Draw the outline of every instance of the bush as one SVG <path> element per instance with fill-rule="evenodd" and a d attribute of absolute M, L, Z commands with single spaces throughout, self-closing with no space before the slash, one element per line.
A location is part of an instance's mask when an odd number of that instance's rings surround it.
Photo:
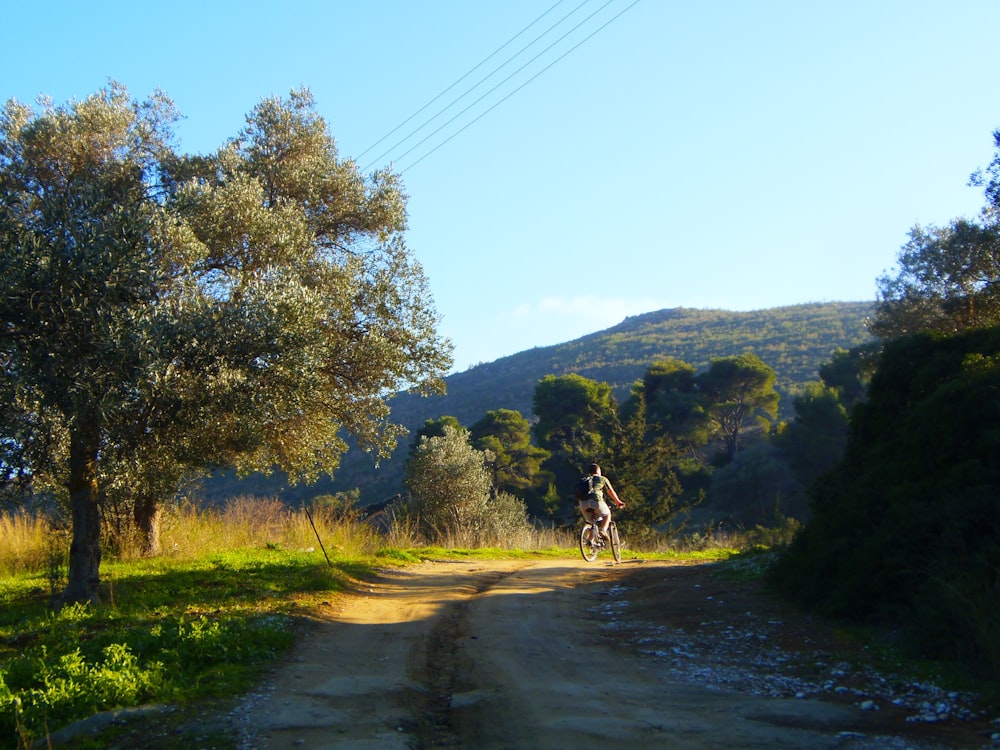
<path fill-rule="evenodd" d="M 1000 425 L 1000 327 L 949 337 L 921 335 L 888 344 L 870 387 L 869 401 L 855 409 L 845 457 L 839 466 L 813 488 L 812 517 L 774 569 L 775 581 L 807 605 L 828 614 L 860 620 L 881 620 L 899 628 L 908 643 L 926 657 L 960 660 L 977 673 L 1000 674 L 996 633 L 1000 632 Z"/>
<path fill-rule="evenodd" d="M 515 496 L 501 491 L 497 496 L 488 502 L 483 527 L 484 541 L 487 545 L 505 548 L 525 548 L 529 545 L 532 534 L 532 529 L 529 523 L 525 503 Z"/>
<path fill-rule="evenodd" d="M 453 546 L 474 547 L 480 545 L 488 534 L 491 479 L 486 469 L 484 453 L 471 448 L 467 430 L 446 425 L 443 436 L 422 436 L 407 465 L 406 472 L 406 484 L 411 496 L 410 514 L 419 520 L 420 529 L 430 543 L 435 544 L 446 542 Z"/>

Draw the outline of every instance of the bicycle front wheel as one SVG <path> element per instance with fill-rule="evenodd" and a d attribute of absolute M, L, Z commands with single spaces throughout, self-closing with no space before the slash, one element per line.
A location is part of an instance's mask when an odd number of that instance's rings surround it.
<path fill-rule="evenodd" d="M 622 558 L 621 551 L 621 543 L 616 524 L 612 522 L 609 527 L 609 532 L 611 548 L 615 561 L 620 563 Z"/>
<path fill-rule="evenodd" d="M 598 557 L 598 549 L 594 544 L 594 540 L 593 536 L 596 532 L 595 528 L 590 524 L 584 524 L 581 530 L 580 539 L 580 550 L 583 557 L 587 562 L 593 562 Z"/>

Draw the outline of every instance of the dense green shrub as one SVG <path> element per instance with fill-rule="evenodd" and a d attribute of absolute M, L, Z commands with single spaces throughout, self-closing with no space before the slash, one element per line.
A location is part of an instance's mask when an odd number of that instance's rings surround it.
<path fill-rule="evenodd" d="M 989 675 L 1000 673 L 1000 651 L 995 634 L 1000 632 L 1000 328 L 993 327 L 951 337 L 920 335 L 888 343 L 879 369 L 871 382 L 868 402 L 854 409 L 846 454 L 840 465 L 813 486 L 812 517 L 774 569 L 775 581 L 807 605 L 826 614 L 860 620 L 881 620 L 897 627 L 909 644 L 928 657 L 960 660 Z"/>

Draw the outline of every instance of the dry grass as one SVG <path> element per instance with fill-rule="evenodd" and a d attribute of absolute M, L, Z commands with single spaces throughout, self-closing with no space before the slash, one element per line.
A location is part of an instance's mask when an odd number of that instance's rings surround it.
<path fill-rule="evenodd" d="M 378 523 L 380 530 L 380 546 L 399 549 L 411 549 L 429 546 L 457 549 L 485 548 L 509 550 L 536 551 L 562 547 L 571 549 L 576 543 L 576 529 L 557 529 L 524 523 L 510 525 L 506 531 L 493 529 L 445 530 L 430 538 L 422 531 L 419 517 L 398 509 L 389 508 L 380 517 Z"/>
<path fill-rule="evenodd" d="M 49 523 L 41 517 L 19 511 L 0 516 L 0 575 L 7 576 L 25 572 L 44 570 L 49 560 L 51 530 Z"/>
<path fill-rule="evenodd" d="M 421 534 L 418 519 L 390 510 L 373 519 L 364 519 L 360 511 L 349 506 L 318 504 L 308 515 L 304 508 L 292 508 L 276 498 L 235 497 L 220 508 L 187 503 L 166 507 L 161 517 L 160 533 L 161 555 L 182 560 L 239 549 L 268 548 L 291 550 L 321 549 L 330 557 L 371 557 L 383 549 L 415 549 L 433 544 Z M 0 576 L 43 571 L 65 558 L 69 541 L 67 533 L 57 530 L 45 517 L 18 512 L 0 516 Z M 578 528 L 554 528 L 525 525 L 505 534 L 495 533 L 477 541 L 456 533 L 432 541 L 434 546 L 465 549 L 478 546 L 498 549 L 530 551 L 576 548 Z M 753 533 L 740 535 L 724 534 L 716 529 L 708 533 L 674 537 L 622 534 L 626 545 L 632 551 L 646 553 L 688 553 L 722 548 L 743 549 L 756 544 L 780 542 L 785 540 L 756 538 Z M 137 560 L 143 556 L 139 543 L 125 534 L 107 552 L 108 559 Z"/>
<path fill-rule="evenodd" d="M 278 499 L 236 497 L 220 508 L 202 507 L 190 502 L 165 508 L 160 521 L 161 555 L 175 559 L 187 559 L 239 549 L 267 547 L 290 550 L 323 549 L 331 556 L 369 556 L 391 543 L 356 511 L 321 507 L 311 511 L 312 521 L 302 508 L 290 508 Z M 56 558 L 64 564 L 69 542 L 69 535 L 56 529 L 45 516 L 18 512 L 0 515 L 0 576 L 6 577 L 22 573 L 43 571 L 51 567 Z M 118 535 L 105 553 L 107 559 L 133 561 L 143 557 L 142 547 L 133 532 Z M 409 538 L 403 529 L 396 531 L 395 537 L 401 541 Z"/>
<path fill-rule="evenodd" d="M 371 525 L 364 522 L 355 510 L 339 511 L 327 508 L 316 508 L 308 515 L 303 508 L 291 508 L 276 498 L 236 497 L 220 509 L 198 507 L 192 504 L 179 506 L 163 517 L 161 533 L 161 544 L 165 556 L 190 557 L 240 548 L 269 547 L 298 550 L 322 547 L 330 554 L 363 556 L 373 554 L 383 543 Z"/>

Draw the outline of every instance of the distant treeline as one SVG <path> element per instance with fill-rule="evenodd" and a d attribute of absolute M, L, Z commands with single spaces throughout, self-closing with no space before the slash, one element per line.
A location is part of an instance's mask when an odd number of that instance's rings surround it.
<path fill-rule="evenodd" d="M 874 302 L 824 302 L 744 312 L 674 308 L 629 317 L 617 326 L 562 344 L 533 348 L 447 377 L 447 395 L 424 398 L 403 393 L 392 400 L 392 419 L 408 428 L 412 437 L 426 420 L 451 415 L 467 428 L 493 409 L 513 409 L 531 419 L 533 394 L 539 381 L 547 375 L 577 374 L 610 385 L 617 400 L 626 401 L 631 387 L 653 362 L 666 358 L 680 359 L 703 371 L 713 358 L 753 353 L 775 371 L 781 419 L 793 418 L 792 395 L 807 383 L 819 380 L 818 370 L 838 349 L 849 350 L 872 340 L 864 324 L 872 314 Z M 218 475 L 202 486 L 208 499 L 244 494 L 279 495 L 294 503 L 322 492 L 359 490 L 362 505 L 382 502 L 402 491 L 403 464 L 412 444 L 404 439 L 391 459 L 376 466 L 371 457 L 355 449 L 346 455 L 333 481 L 322 478 L 317 485 L 288 487 L 281 475 L 237 480 L 233 474 Z"/>

